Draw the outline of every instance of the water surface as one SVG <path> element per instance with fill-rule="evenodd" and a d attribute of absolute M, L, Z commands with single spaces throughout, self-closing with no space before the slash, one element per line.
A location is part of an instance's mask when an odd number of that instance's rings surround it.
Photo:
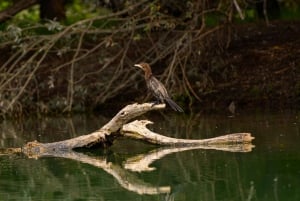
<path fill-rule="evenodd" d="M 215 150 L 191 150 L 171 153 L 158 157 L 158 154 L 165 153 L 159 147 L 127 139 L 119 139 L 113 146 L 106 150 L 95 150 L 68 156 L 70 158 L 46 157 L 37 159 L 28 157 L 21 154 L 13 155 L 0 155 L 0 200 L 129 200 L 177 200 L 184 201 L 201 200 L 205 201 L 220 200 L 300 200 L 300 151 L 298 147 L 300 136 L 300 123 L 298 114 L 294 112 L 285 112 L 283 113 L 262 113 L 242 114 L 231 117 L 224 115 L 191 115 L 187 116 L 163 114 L 153 116 L 145 115 L 144 118 L 148 118 L 156 123 L 148 127 L 157 132 L 171 137 L 196 139 L 213 137 L 229 133 L 242 132 L 251 132 L 255 139 L 253 143 L 255 147 L 251 152 L 243 153 L 228 152 Z M 37 140 L 41 142 L 51 142 L 65 139 L 89 133 L 99 128 L 110 119 L 103 117 L 76 116 L 72 118 L 47 118 L 12 121 L 5 120 L 0 123 L 0 148 L 19 147 L 28 141 Z M 128 161 L 134 162 L 146 156 L 155 156 L 155 153 L 159 159 L 150 164 L 148 171 L 136 172 L 128 168 Z"/>

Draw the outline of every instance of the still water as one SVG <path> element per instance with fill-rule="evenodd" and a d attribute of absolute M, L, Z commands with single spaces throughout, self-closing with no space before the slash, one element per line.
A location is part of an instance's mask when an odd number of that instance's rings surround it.
<path fill-rule="evenodd" d="M 138 201 L 143 200 L 198 201 L 231 200 L 229 201 L 252 200 L 276 201 L 285 200 L 300 201 L 300 151 L 299 147 L 300 135 L 300 126 L 299 113 L 293 112 L 285 112 L 281 113 L 263 113 L 241 114 L 231 117 L 224 115 L 203 115 L 199 114 L 186 116 L 178 115 L 170 116 L 162 113 L 155 116 L 144 115 L 144 117 L 156 122 L 150 129 L 162 134 L 179 138 L 207 138 L 235 132 L 251 132 L 255 139 L 252 144 L 256 145 L 251 152 L 241 153 L 212 150 L 191 150 L 166 152 L 158 147 L 140 142 L 126 139 L 117 140 L 113 146 L 106 150 L 99 150 L 87 151 L 71 155 L 64 158 L 58 157 L 29 158 L 21 154 L 7 155 L 0 155 L 0 200 L 51 200 L 55 201 L 62 200 L 82 201 L 87 200 L 123 200 Z M 101 127 L 110 118 L 90 116 L 76 116 L 72 118 L 46 118 L 11 121 L 5 120 L 0 123 L 0 148 L 19 147 L 28 141 L 37 140 L 41 142 L 49 142 L 61 140 L 89 133 Z M 147 168 L 142 171 L 135 171 L 128 167 L 141 159 L 148 159 L 148 156 L 151 160 Z"/>

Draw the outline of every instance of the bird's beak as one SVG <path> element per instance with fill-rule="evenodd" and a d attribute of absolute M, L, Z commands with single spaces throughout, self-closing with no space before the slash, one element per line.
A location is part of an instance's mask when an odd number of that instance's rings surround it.
<path fill-rule="evenodd" d="M 136 64 L 133 66 L 143 69 L 143 68 L 140 64 Z"/>

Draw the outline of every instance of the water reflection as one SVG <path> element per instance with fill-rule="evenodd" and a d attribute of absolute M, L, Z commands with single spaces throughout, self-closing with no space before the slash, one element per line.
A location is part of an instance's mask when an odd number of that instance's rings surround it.
<path fill-rule="evenodd" d="M 295 114 L 252 115 L 230 118 L 219 116 L 170 117 L 165 121 L 156 116 L 150 117 L 155 123 L 151 128 L 161 133 L 165 133 L 173 137 L 206 138 L 234 132 L 252 132 L 256 138 L 255 143 L 256 147 L 251 153 L 235 153 L 211 150 L 193 150 L 175 153 L 154 152 L 150 150 L 160 151 L 159 148 L 134 141 L 120 140 L 108 150 L 95 150 L 91 152 L 77 153 L 70 153 L 63 158 L 61 156 L 48 158 L 30 159 L 22 155 L 8 155 L 0 156 L 0 197 L 4 200 L 184 200 L 300 200 L 298 190 L 300 186 L 300 153 L 298 149 L 299 131 L 299 119 Z M 19 146 L 35 139 L 45 142 L 60 140 L 87 133 L 95 130 L 105 123 L 108 119 L 91 118 L 77 117 L 73 119 L 62 119 L 30 120 L 26 123 L 4 121 L 1 125 L 1 147 Z M 147 154 L 153 161 L 153 156 L 160 159 L 145 167 L 138 167 L 153 171 L 134 172 L 133 166 Z M 144 153 L 142 158 L 136 154 Z"/>

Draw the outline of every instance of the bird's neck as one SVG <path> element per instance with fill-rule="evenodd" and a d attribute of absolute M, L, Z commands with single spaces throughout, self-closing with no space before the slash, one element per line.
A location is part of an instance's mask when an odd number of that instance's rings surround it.
<path fill-rule="evenodd" d="M 151 70 L 146 70 L 145 73 L 145 79 L 151 79 L 149 78 L 153 75 L 152 74 Z"/>

